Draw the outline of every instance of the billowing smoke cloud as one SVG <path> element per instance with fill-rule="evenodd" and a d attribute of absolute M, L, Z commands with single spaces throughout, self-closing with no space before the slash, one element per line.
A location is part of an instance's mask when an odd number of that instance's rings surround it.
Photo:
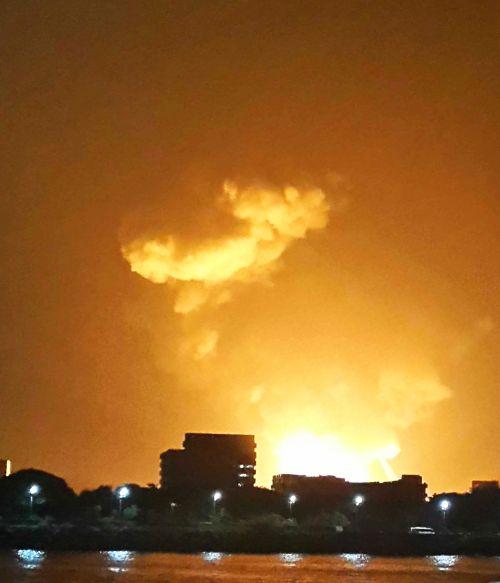
<path fill-rule="evenodd" d="M 440 382 L 437 375 L 416 377 L 399 370 L 385 370 L 381 372 L 379 384 L 379 395 L 385 411 L 384 416 L 390 425 L 404 429 L 417 421 L 425 418 L 430 414 L 434 405 L 452 395 L 449 388 Z"/>
<path fill-rule="evenodd" d="M 228 284 L 235 282 L 247 282 L 265 278 L 276 266 L 279 259 L 293 241 L 304 238 L 309 231 L 323 229 L 328 223 L 330 209 L 324 192 L 317 188 L 300 189 L 292 186 L 279 188 L 256 185 L 240 188 L 236 183 L 227 181 L 224 185 L 222 194 L 215 201 L 220 212 L 230 216 L 232 220 L 229 230 L 215 237 L 185 241 L 180 234 L 162 232 L 137 238 L 127 242 L 122 247 L 122 253 L 134 272 L 155 283 L 166 283 L 176 287 L 177 293 L 174 310 L 185 314 L 198 309 L 209 302 L 219 304 L 228 301 L 231 293 Z"/>
<path fill-rule="evenodd" d="M 180 345 L 180 349 L 181 353 L 190 355 L 196 360 L 200 360 L 210 355 L 214 356 L 219 337 L 217 330 L 209 329 L 202 329 L 183 340 Z"/>
<path fill-rule="evenodd" d="M 345 291 L 335 278 L 342 267 L 332 264 L 329 254 L 309 252 L 314 245 L 297 245 L 298 255 L 288 252 L 289 277 L 274 277 L 286 253 L 295 242 L 306 239 L 312 231 L 323 231 L 323 240 L 331 213 L 345 209 L 346 197 L 336 202 L 322 188 L 290 186 L 280 187 L 259 184 L 241 185 L 228 181 L 213 198 L 208 222 L 201 207 L 190 224 L 180 218 L 158 226 L 156 219 L 123 240 L 122 253 L 134 272 L 154 283 L 168 286 L 174 293 L 172 309 L 179 317 L 183 334 L 177 342 L 177 359 L 163 357 L 186 386 L 198 388 L 218 406 L 224 425 L 207 425 L 206 430 L 245 431 L 256 432 L 259 443 L 259 468 L 267 483 L 274 471 L 331 473 L 354 479 L 370 479 L 374 463 L 382 472 L 378 477 L 395 478 L 390 462 L 399 452 L 399 434 L 417 421 L 424 420 L 451 392 L 434 369 L 427 342 L 418 343 L 412 310 L 397 318 L 397 327 L 387 324 L 400 306 L 400 297 L 387 298 L 393 292 L 384 285 L 381 291 L 369 286 L 349 285 Z M 265 285 L 246 293 L 251 284 L 275 282 L 267 294 Z M 335 249 L 336 233 L 332 233 L 331 249 Z M 238 301 L 246 292 L 245 301 Z"/>
<path fill-rule="evenodd" d="M 480 344 L 495 328 L 495 323 L 491 317 L 485 316 L 485 317 L 477 319 L 473 324 L 472 328 L 457 338 L 451 348 L 451 358 L 456 362 L 461 361 L 474 351 Z"/>

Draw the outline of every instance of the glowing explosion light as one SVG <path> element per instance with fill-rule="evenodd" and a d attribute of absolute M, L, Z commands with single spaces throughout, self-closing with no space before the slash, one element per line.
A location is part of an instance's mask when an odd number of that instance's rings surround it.
<path fill-rule="evenodd" d="M 331 475 L 357 482 L 367 481 L 371 479 L 370 465 L 375 461 L 379 462 L 388 479 L 395 479 L 395 475 L 388 461 L 399 453 L 399 448 L 394 444 L 390 444 L 385 448 L 367 452 L 362 452 L 350 449 L 336 437 L 331 435 L 316 435 L 310 432 L 303 431 L 292 435 L 282 440 L 277 449 L 277 458 L 279 473 L 286 474 L 298 474 L 310 476 Z"/>
<path fill-rule="evenodd" d="M 331 177 L 319 185 L 294 183 L 268 184 L 264 181 L 244 182 L 224 181 L 193 217 L 186 212 L 186 221 L 159 220 L 157 215 L 136 219 L 132 217 L 121 235 L 121 250 L 132 271 L 155 284 L 168 286 L 173 294 L 171 309 L 181 318 L 187 318 L 182 335 L 172 348 L 161 348 L 159 358 L 163 361 L 171 350 L 178 354 L 175 374 L 189 375 L 187 382 L 202 389 L 209 376 L 211 385 L 217 385 L 220 378 L 225 391 L 233 391 L 232 382 L 242 386 L 249 377 L 246 367 L 255 358 L 262 360 L 262 378 L 249 396 L 252 408 L 265 425 L 260 430 L 267 435 L 267 444 L 260 450 L 266 466 L 266 481 L 274 474 L 331 475 L 357 482 L 379 479 L 393 480 L 398 479 L 389 461 L 399 455 L 396 433 L 426 416 L 430 406 L 450 397 L 451 390 L 442 383 L 432 364 L 423 362 L 421 369 L 413 371 L 414 350 L 409 353 L 409 370 L 399 358 L 380 364 L 377 359 L 366 376 L 364 363 L 359 375 L 348 359 L 343 363 L 343 348 L 333 363 L 323 357 L 323 346 L 329 344 L 328 333 L 322 340 L 320 334 L 297 345 L 289 340 L 278 293 L 292 293 L 297 300 L 304 301 L 304 314 L 297 321 L 307 335 L 313 329 L 323 330 L 327 322 L 324 307 L 311 308 L 298 289 L 277 286 L 275 300 L 268 294 L 262 322 L 254 311 L 258 333 L 246 335 L 245 343 L 223 343 L 226 317 L 221 307 L 233 301 L 236 321 L 247 322 L 239 294 L 243 287 L 271 282 L 275 272 L 283 267 L 288 250 L 318 232 L 325 232 L 333 213 L 339 209 L 332 197 L 337 195 L 342 182 Z M 344 334 L 346 354 L 359 349 L 362 363 L 372 361 L 371 349 L 364 349 L 365 319 L 365 308 L 372 312 L 371 299 L 361 296 L 360 313 L 344 321 L 341 304 L 329 305 Z M 318 362 L 317 381 L 306 374 L 304 386 L 296 386 L 280 376 L 291 354 L 296 354 L 294 369 L 310 371 L 309 354 Z M 279 338 L 272 346 L 283 346 L 268 360 L 269 346 L 266 339 Z M 280 407 L 282 382 L 287 388 L 286 408 Z M 178 209 L 166 202 L 166 215 L 175 217 Z M 269 321 L 277 321 L 269 335 L 266 326 Z M 267 317 L 269 310 L 276 311 L 277 319 Z M 207 228 L 198 229 L 199 220 Z M 366 332 L 371 338 L 371 325 Z M 387 340 L 392 346 L 392 333 Z M 255 344 L 254 337 L 263 341 Z"/>

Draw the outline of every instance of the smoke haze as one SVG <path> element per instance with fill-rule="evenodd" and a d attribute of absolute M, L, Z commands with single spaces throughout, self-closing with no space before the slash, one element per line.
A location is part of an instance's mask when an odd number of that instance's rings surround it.
<path fill-rule="evenodd" d="M 403 473 L 421 472 L 432 490 L 468 489 L 471 479 L 498 479 L 500 256 L 498 12 L 496 2 L 407 2 L 346 0 L 110 2 L 62 0 L 41 3 L 4 1 L 0 10 L 2 55 L 1 216 L 0 458 L 12 458 L 14 467 L 39 467 L 63 476 L 76 488 L 109 483 L 158 482 L 158 453 L 181 444 L 185 431 L 237 431 L 257 434 L 259 482 L 267 484 L 273 472 L 319 467 L 310 450 L 320 451 L 329 470 L 382 479 Z"/>

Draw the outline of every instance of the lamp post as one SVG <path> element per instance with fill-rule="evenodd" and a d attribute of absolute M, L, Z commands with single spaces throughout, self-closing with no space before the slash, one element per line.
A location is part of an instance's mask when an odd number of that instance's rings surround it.
<path fill-rule="evenodd" d="M 118 487 L 117 494 L 119 505 L 119 514 L 120 518 L 122 516 L 123 500 L 130 496 L 131 492 L 129 487 L 125 486 Z"/>
<path fill-rule="evenodd" d="M 222 493 L 219 491 L 215 491 L 212 495 L 213 509 L 213 513 L 216 514 L 217 506 L 217 502 L 221 500 L 222 498 Z"/>
<path fill-rule="evenodd" d="M 359 509 L 363 504 L 365 501 L 365 497 L 360 494 L 356 494 L 353 499 L 354 509 L 354 519 L 355 529 L 358 530 L 359 528 Z"/>
<path fill-rule="evenodd" d="M 291 517 L 292 515 L 293 517 L 293 505 L 297 502 L 298 498 L 297 495 L 293 494 L 290 494 L 288 498 L 289 512 Z"/>
<path fill-rule="evenodd" d="M 37 484 L 33 484 L 29 487 L 28 492 L 30 503 L 30 513 L 33 514 L 34 506 L 34 499 L 41 491 L 41 487 Z"/>
<path fill-rule="evenodd" d="M 439 507 L 441 510 L 443 518 L 443 523 L 446 529 L 446 515 L 447 509 L 448 511 L 451 506 L 451 502 L 447 499 L 441 499 L 439 503 Z"/>

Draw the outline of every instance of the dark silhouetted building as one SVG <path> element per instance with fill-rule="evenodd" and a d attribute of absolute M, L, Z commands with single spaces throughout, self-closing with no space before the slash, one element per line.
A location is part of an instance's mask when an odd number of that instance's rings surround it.
<path fill-rule="evenodd" d="M 174 493 L 179 492 L 183 493 L 202 490 L 229 489 L 252 487 L 255 482 L 256 450 L 254 435 L 187 433 L 183 443 L 183 449 L 171 449 L 161 454 L 160 475 L 160 487 Z"/>
<path fill-rule="evenodd" d="M 365 498 L 367 502 L 388 503 L 397 502 L 416 503 L 425 502 L 427 485 L 423 482 L 422 477 L 417 475 L 403 475 L 400 480 L 385 482 L 349 482 L 344 479 L 333 476 L 316 476 L 312 477 L 300 475 L 282 474 L 273 477 L 272 489 L 280 493 L 285 494 L 293 493 L 304 498 L 310 498 L 338 500 L 361 495 Z"/>
<path fill-rule="evenodd" d="M 384 482 L 378 482 L 352 483 L 351 486 L 353 493 L 365 496 L 367 500 L 375 501 L 380 503 L 391 502 L 420 503 L 426 501 L 426 492 L 427 486 L 420 475 L 403 475 L 399 480 Z"/>
<path fill-rule="evenodd" d="M 471 492 L 474 492 L 482 490 L 499 489 L 499 482 L 496 480 L 473 480 L 471 486 Z"/>
<path fill-rule="evenodd" d="M 334 476 L 310 476 L 290 474 L 281 474 L 273 477 L 272 484 L 272 489 L 277 492 L 283 494 L 295 493 L 301 496 L 307 495 L 314 496 L 329 496 L 344 497 L 349 494 L 349 484 L 345 479 Z"/>

